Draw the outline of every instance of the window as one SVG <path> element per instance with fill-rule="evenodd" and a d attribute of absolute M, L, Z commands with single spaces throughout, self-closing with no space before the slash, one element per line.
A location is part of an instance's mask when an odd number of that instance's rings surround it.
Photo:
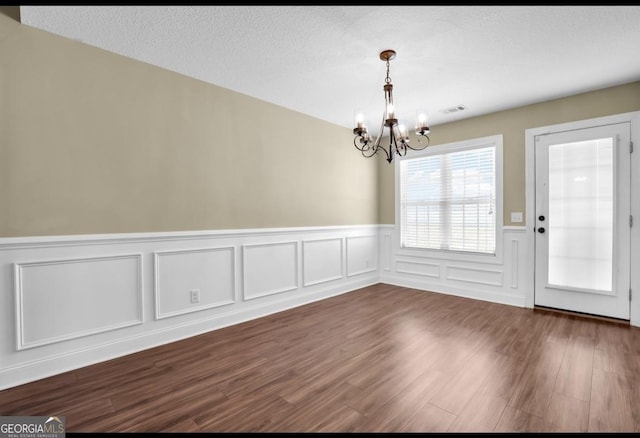
<path fill-rule="evenodd" d="M 420 154 L 402 159 L 399 164 L 399 214 L 401 247 L 496 255 L 497 231 L 502 212 L 496 201 L 496 194 L 501 195 L 501 175 L 497 174 L 496 169 L 501 169 L 501 157 L 502 135 L 464 142 L 430 147 Z"/>

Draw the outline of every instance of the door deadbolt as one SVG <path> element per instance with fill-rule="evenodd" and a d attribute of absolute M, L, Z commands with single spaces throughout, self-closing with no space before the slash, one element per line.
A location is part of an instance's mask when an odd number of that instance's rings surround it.
<path fill-rule="evenodd" d="M 545 220 L 545 216 L 543 215 L 541 215 L 537 218 L 541 221 L 544 221 Z"/>

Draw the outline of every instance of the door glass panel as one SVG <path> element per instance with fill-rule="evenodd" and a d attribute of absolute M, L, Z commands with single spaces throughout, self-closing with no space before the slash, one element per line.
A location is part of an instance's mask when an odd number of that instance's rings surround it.
<path fill-rule="evenodd" d="M 613 138 L 604 138 L 595 140 L 553 145 L 549 146 L 549 166 L 548 263 L 548 284 L 552 285 L 591 291 L 612 292 L 613 256 Z"/>

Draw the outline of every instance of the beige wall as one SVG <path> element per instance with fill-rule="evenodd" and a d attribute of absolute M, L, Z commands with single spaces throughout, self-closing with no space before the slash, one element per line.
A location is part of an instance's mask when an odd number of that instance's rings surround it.
<path fill-rule="evenodd" d="M 370 224 L 377 223 L 377 166 L 375 160 L 365 160 L 353 149 L 351 130 L 209 84 L 21 24 L 0 13 L 0 237 L 51 235 Z"/>
<path fill-rule="evenodd" d="M 0 7 L 0 15 L 3 15 L 10 18 L 15 21 L 20 22 L 20 6 L 11 6 L 3 5 L 1 6 Z"/>
<path fill-rule="evenodd" d="M 0 237 L 106 233 L 394 223 L 394 168 L 381 157 L 365 159 L 352 147 L 352 131 L 269 103 L 20 24 L 6 14 L 0 14 Z M 525 129 L 625 112 L 640 110 L 640 81 L 629 84 L 432 127 L 432 144 L 442 144 L 503 133 L 504 139 L 504 224 L 510 225 L 510 211 L 525 211 Z"/>
<path fill-rule="evenodd" d="M 430 137 L 432 145 L 448 143 L 499 134 L 503 134 L 503 143 L 504 225 L 524 225 L 524 223 L 511 224 L 510 212 L 522 212 L 526 218 L 525 203 L 525 133 L 526 129 L 622 113 L 640 110 L 640 82 L 632 83 L 513 109 L 442 125 L 432 126 Z M 378 219 L 381 224 L 395 224 L 395 191 L 394 166 L 381 159 L 378 164 L 379 168 L 379 205 Z"/>

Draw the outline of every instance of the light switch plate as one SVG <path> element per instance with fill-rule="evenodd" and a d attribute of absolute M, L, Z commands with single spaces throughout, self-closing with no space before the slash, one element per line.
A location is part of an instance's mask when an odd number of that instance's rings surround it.
<path fill-rule="evenodd" d="M 522 216 L 522 212 L 511 212 L 511 222 L 514 223 L 521 223 L 523 220 Z"/>

